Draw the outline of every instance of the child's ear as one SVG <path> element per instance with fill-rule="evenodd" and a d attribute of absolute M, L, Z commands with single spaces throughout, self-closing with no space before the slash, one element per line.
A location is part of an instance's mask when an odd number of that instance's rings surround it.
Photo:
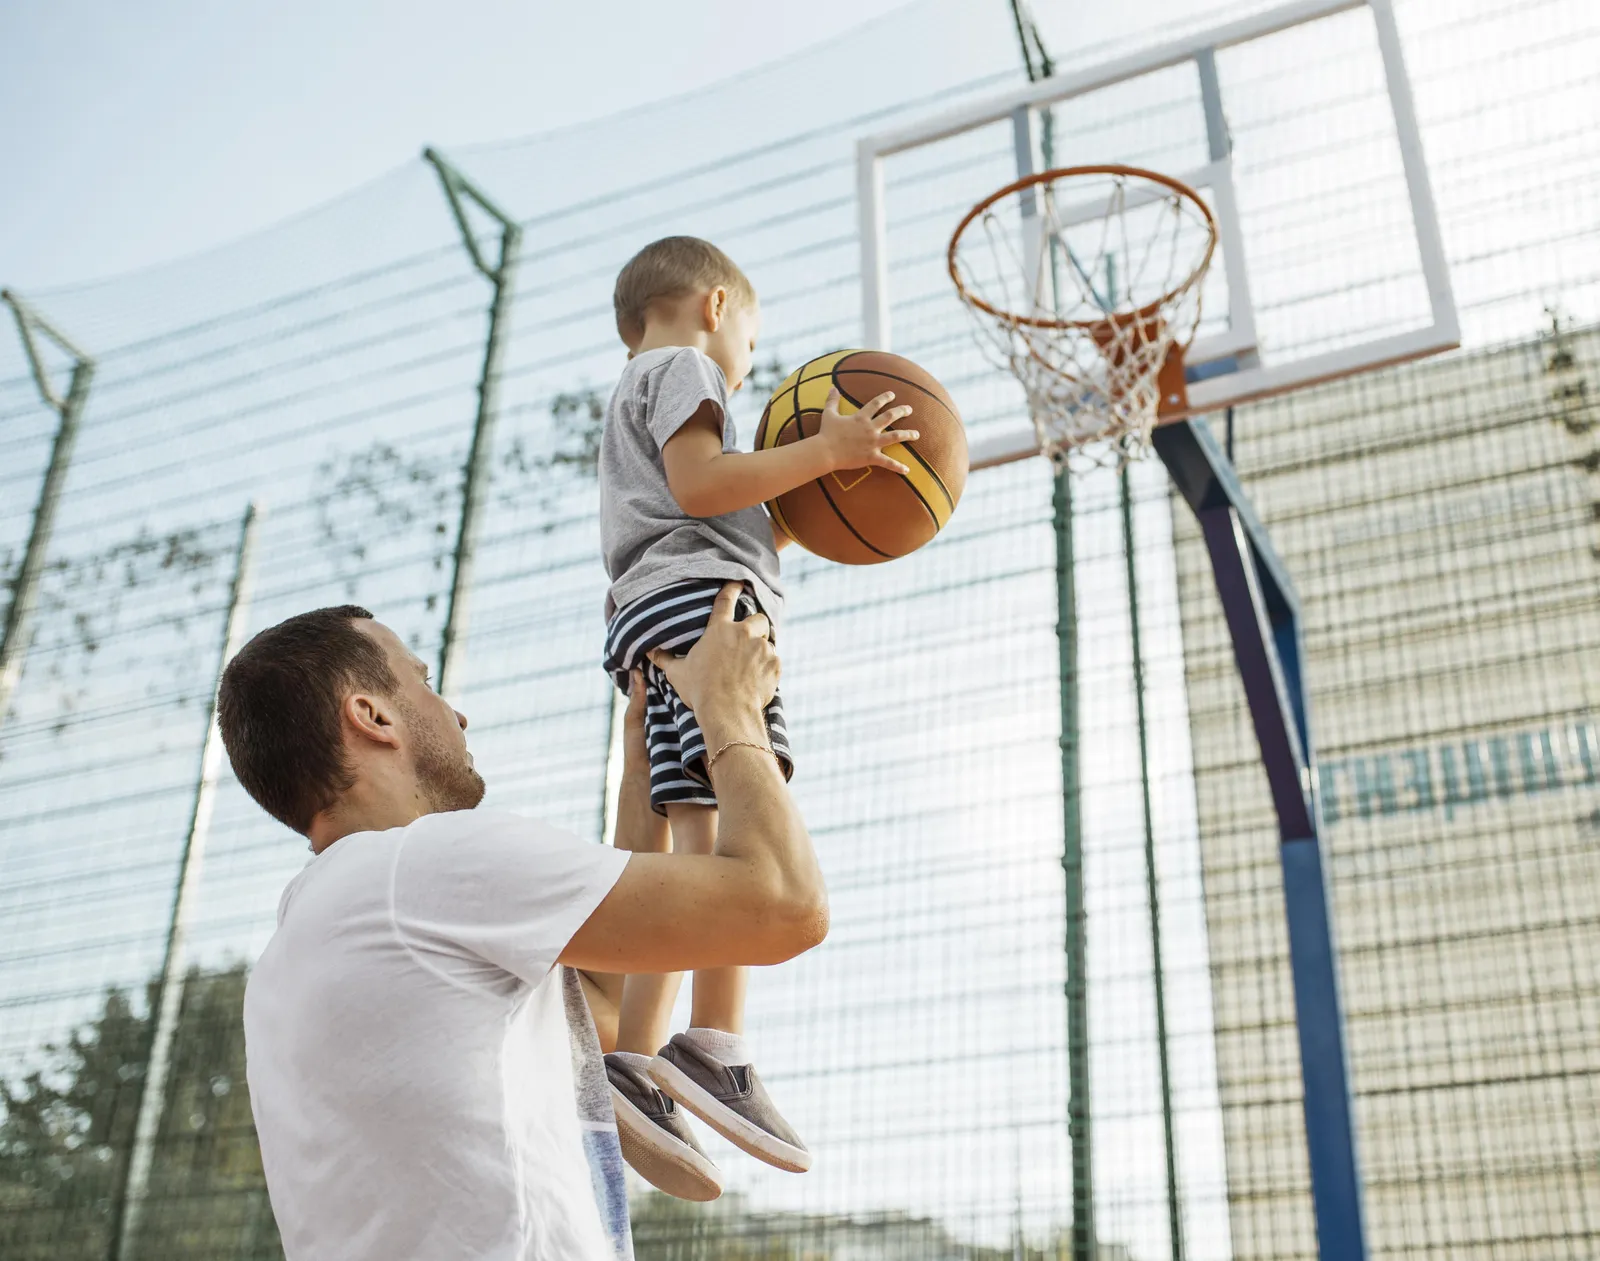
<path fill-rule="evenodd" d="M 729 294 L 724 286 L 719 285 L 712 288 L 706 296 L 704 310 L 706 331 L 716 333 L 727 314 Z"/>

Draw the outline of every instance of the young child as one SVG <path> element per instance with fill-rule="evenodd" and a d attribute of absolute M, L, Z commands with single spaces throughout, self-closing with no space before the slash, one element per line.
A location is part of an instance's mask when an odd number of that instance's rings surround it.
<path fill-rule="evenodd" d="M 730 579 L 744 584 L 737 617 L 764 614 L 776 628 L 783 610 L 778 551 L 786 541 L 764 512 L 764 502 L 828 473 L 874 465 L 905 473 L 882 449 L 919 435 L 891 427 L 912 412 L 885 393 L 848 416 L 840 413 L 838 392 L 831 394 L 817 434 L 773 450 L 740 452 L 727 404 L 750 370 L 760 325 L 758 296 L 740 269 L 717 247 L 693 237 L 668 237 L 642 249 L 620 272 L 613 295 L 618 331 L 630 354 L 606 415 L 599 457 L 601 542 L 608 574 L 606 666 L 622 689 L 644 686 L 652 808 L 667 819 L 673 853 L 711 854 L 718 824 L 710 770 L 721 750 L 708 748 L 692 713 L 645 655 L 654 648 L 683 655 L 704 632 L 716 594 Z M 693 1113 L 745 1151 L 777 1167 L 798 1172 L 810 1167 L 810 1153 L 766 1095 L 742 1036 L 747 969 L 729 966 L 694 973 L 691 1028 L 667 1039 L 667 1027 L 681 975 L 632 975 L 623 986 L 616 1051 L 605 1058 L 625 1154 L 644 1178 L 667 1192 L 702 1201 L 722 1190 L 720 1173 L 702 1151 L 677 1105 Z M 765 713 L 771 750 L 789 778 L 793 765 L 780 700 L 775 696 Z"/>

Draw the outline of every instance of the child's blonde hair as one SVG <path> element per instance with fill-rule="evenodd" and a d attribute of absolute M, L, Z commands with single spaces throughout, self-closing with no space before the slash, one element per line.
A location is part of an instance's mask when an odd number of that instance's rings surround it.
<path fill-rule="evenodd" d="M 623 267 L 617 279 L 613 298 L 617 330 L 624 343 L 633 348 L 643 339 L 647 312 L 652 302 L 676 298 L 722 285 L 735 302 L 752 302 L 756 291 L 739 267 L 720 249 L 706 241 L 691 236 L 673 236 L 655 241 L 642 249 Z"/>

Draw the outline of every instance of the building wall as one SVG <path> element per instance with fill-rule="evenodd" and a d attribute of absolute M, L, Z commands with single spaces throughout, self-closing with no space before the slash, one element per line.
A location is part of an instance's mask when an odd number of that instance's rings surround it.
<path fill-rule="evenodd" d="M 1235 462 L 1303 599 L 1305 643 L 1372 1247 L 1376 1256 L 1533 1258 L 1594 1256 L 1600 1234 L 1600 696 L 1600 483 L 1593 472 L 1600 335 L 1592 330 L 1402 368 L 1237 411 Z M 1315 1256 L 1275 825 L 1204 550 L 1186 506 L 1173 504 L 1205 878 L 1234 1243 L 1239 1257 Z"/>

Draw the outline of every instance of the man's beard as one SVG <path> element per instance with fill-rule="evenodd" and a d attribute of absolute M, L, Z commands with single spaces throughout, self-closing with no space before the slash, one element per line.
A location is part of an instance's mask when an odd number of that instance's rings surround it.
<path fill-rule="evenodd" d="M 464 751 L 452 748 L 443 743 L 410 706 L 402 704 L 401 708 L 412 742 L 413 766 L 419 785 L 435 813 L 475 808 L 484 797 L 486 787 L 483 778 L 468 762 Z"/>

